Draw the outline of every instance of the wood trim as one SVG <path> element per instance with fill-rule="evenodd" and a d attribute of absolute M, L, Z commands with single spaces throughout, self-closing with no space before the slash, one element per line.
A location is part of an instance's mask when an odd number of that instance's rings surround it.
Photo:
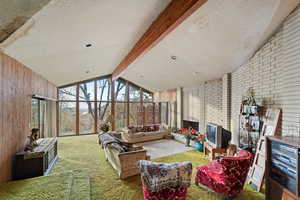
<path fill-rule="evenodd" d="M 127 114 L 126 118 L 127 116 L 126 120 L 126 124 L 128 128 L 130 122 L 129 117 L 130 117 L 129 110 L 130 109 L 129 102 L 130 104 L 129 99 L 129 83 L 130 82 L 126 81 L 126 98 L 127 102 L 126 107 L 127 105 L 127 111 L 126 116 Z"/>
<path fill-rule="evenodd" d="M 62 88 L 68 87 L 84 83 L 92 81 L 101 79 L 106 78 L 110 78 L 111 76 L 111 74 L 109 74 L 107 75 L 99 76 L 88 79 L 83 80 L 81 81 L 73 82 L 68 84 L 62 85 L 58 87 L 59 89 Z"/>
<path fill-rule="evenodd" d="M 170 104 L 168 101 L 166 104 L 166 121 L 169 126 L 170 126 L 169 121 L 169 108 Z"/>
<path fill-rule="evenodd" d="M 33 98 L 41 100 L 55 101 L 57 101 L 57 99 L 46 97 L 40 95 L 34 94 L 33 93 L 32 98 Z"/>
<path fill-rule="evenodd" d="M 115 81 L 112 81 L 112 79 L 110 79 L 111 83 L 111 120 L 112 130 L 115 130 Z"/>
<path fill-rule="evenodd" d="M 127 55 L 115 69 L 112 74 L 112 79 L 115 80 L 120 76 L 123 71 L 127 69 L 129 65 L 135 61 L 138 58 L 146 53 L 161 41 L 165 37 L 191 15 L 208 0 L 172 0 L 170 4 L 166 8 L 156 19 Z"/>
<path fill-rule="evenodd" d="M 141 88 L 145 91 L 149 93 L 154 94 L 153 92 L 147 89 L 146 89 L 143 87 L 128 80 L 120 77 L 119 79 L 120 79 L 129 83 L 129 84 L 138 88 Z"/>
<path fill-rule="evenodd" d="M 79 84 L 77 84 L 76 87 L 76 135 L 80 135 L 79 132 L 79 128 L 80 130 L 79 125 L 79 119 L 80 121 L 79 116 Z"/>
<path fill-rule="evenodd" d="M 142 114 L 142 125 L 145 125 L 145 111 L 143 103 L 144 103 L 143 100 L 143 92 L 141 91 L 143 91 L 140 87 L 140 102 Z"/>
<path fill-rule="evenodd" d="M 155 103 L 153 101 L 152 105 L 153 103 L 153 115 L 152 118 L 153 116 L 152 122 L 153 120 L 153 124 L 155 124 Z"/>
<path fill-rule="evenodd" d="M 98 113 L 97 102 L 98 104 L 97 99 L 97 80 L 94 80 L 94 94 L 95 96 L 94 101 L 95 99 L 94 106 L 94 112 L 95 116 L 94 121 L 94 132 L 97 133 L 98 131 L 97 126 L 98 128 L 98 123 L 97 125 L 98 119 Z"/>
<path fill-rule="evenodd" d="M 60 123 L 59 119 L 60 121 L 59 116 L 59 101 L 57 101 L 56 104 L 56 135 L 58 138 L 59 134 L 60 124 L 58 123 Z M 57 100 L 59 97 L 59 90 L 57 87 L 56 91 L 57 89 Z"/>
<path fill-rule="evenodd" d="M 74 82 L 69 84 L 63 85 L 58 87 L 58 89 L 74 86 L 78 84 L 81 84 L 95 80 L 95 81 L 106 78 L 111 78 L 112 75 L 110 74 L 108 75 L 95 77 L 90 79 L 87 79 L 82 81 Z M 150 93 L 153 94 L 153 92 L 143 87 L 128 80 L 124 78 L 120 78 L 122 77 L 118 78 L 124 81 L 129 83 L 129 84 L 139 88 L 141 88 L 145 91 Z"/>

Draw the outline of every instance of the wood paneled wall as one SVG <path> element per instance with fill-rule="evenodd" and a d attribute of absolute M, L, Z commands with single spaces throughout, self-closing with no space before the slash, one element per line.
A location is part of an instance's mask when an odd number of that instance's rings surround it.
<path fill-rule="evenodd" d="M 55 86 L 45 79 L 14 59 L 0 52 L 0 182 L 5 182 L 11 180 L 12 174 L 12 167 L 13 157 L 16 152 L 22 150 L 25 144 L 26 138 L 30 133 L 31 111 L 31 95 L 36 94 L 52 98 L 57 98 L 57 90 Z"/>

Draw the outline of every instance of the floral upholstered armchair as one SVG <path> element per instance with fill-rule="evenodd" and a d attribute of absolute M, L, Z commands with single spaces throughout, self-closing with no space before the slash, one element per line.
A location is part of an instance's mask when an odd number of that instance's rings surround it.
<path fill-rule="evenodd" d="M 225 196 L 232 197 L 237 195 L 242 192 L 243 188 L 250 166 L 252 162 L 252 154 L 245 150 L 241 150 L 234 156 L 224 157 L 219 160 L 215 160 L 211 162 L 207 165 L 203 166 L 197 168 L 197 174 L 195 179 L 196 185 L 200 184 L 205 186 L 211 189 L 215 192 Z"/>
<path fill-rule="evenodd" d="M 144 195 L 144 200 L 186 200 L 187 194 L 187 188 L 191 185 L 192 165 L 190 162 L 172 163 L 168 164 L 152 162 L 143 160 L 139 162 L 139 166 L 141 175 L 142 183 L 142 187 Z"/>

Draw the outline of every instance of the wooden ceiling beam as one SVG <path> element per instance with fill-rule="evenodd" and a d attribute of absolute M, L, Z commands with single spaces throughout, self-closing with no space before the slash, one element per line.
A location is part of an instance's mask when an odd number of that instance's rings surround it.
<path fill-rule="evenodd" d="M 115 69 L 112 74 L 112 79 L 115 80 L 120 76 L 123 71 L 127 69 L 129 65 L 135 61 L 138 58 L 146 53 L 157 44 L 172 31 L 204 4 L 208 0 L 172 0 L 165 10 L 161 13 L 135 45 L 127 55 Z"/>

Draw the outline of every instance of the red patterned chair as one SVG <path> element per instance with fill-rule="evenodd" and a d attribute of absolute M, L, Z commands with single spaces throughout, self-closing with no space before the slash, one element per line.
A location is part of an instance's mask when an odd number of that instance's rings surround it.
<path fill-rule="evenodd" d="M 211 189 L 215 192 L 228 197 L 233 197 L 237 195 L 242 192 L 243 188 L 250 166 L 252 162 L 252 154 L 245 150 L 240 150 L 235 156 L 227 157 L 220 158 L 219 160 L 215 160 L 211 162 L 207 165 L 197 168 L 197 174 L 195 180 L 196 185 L 200 184 L 205 186 Z"/>
<path fill-rule="evenodd" d="M 190 185 L 191 181 L 192 169 L 192 165 L 190 162 L 174 163 L 167 164 L 161 163 L 157 163 L 143 160 L 139 162 L 139 166 L 141 174 L 143 194 L 144 194 L 144 200 L 186 200 L 187 196 L 187 189 Z"/>

